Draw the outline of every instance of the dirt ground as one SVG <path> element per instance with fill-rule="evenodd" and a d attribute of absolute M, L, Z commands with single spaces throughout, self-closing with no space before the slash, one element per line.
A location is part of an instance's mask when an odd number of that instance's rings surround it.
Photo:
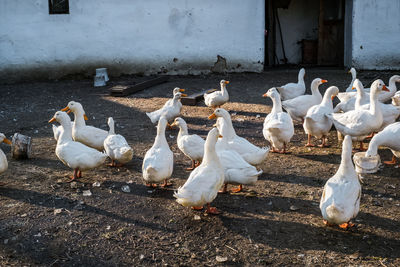
<path fill-rule="evenodd" d="M 175 165 L 172 177 L 173 189 L 147 189 L 141 178 L 141 164 L 145 153 L 152 145 L 157 131 L 144 113 L 160 107 L 171 96 L 173 87 L 186 88 L 189 94 L 202 89 L 217 88 L 221 79 L 229 80 L 230 103 L 222 106 L 233 114 L 233 124 L 238 134 L 259 146 L 269 145 L 262 135 L 263 120 L 271 108 L 271 100 L 260 97 L 268 88 L 297 80 L 297 69 L 279 69 L 257 74 L 250 73 L 198 76 L 172 76 L 168 82 L 124 98 L 110 97 L 108 90 L 113 85 L 142 81 L 149 78 L 133 76 L 114 78 L 106 87 L 94 88 L 91 80 L 69 80 L 1 85 L 0 131 L 10 136 L 17 132 L 33 137 L 33 155 L 31 159 L 18 161 L 10 158 L 10 147 L 2 143 L 1 148 L 7 155 L 10 168 L 0 176 L 0 181 L 7 184 L 0 187 L 0 266 L 137 266 L 141 265 L 174 266 L 178 265 L 191 266 L 237 265 L 242 266 L 273 265 L 362 266 L 400 266 L 400 169 L 386 166 L 377 173 L 364 176 L 360 213 L 355 221 L 357 226 L 347 231 L 324 226 L 319 208 L 319 202 L 324 183 L 335 173 L 339 165 L 341 148 L 336 139 L 336 132 L 332 130 L 329 137 L 332 144 L 330 148 L 305 148 L 306 137 L 301 125 L 296 125 L 295 134 L 289 147 L 291 154 L 283 155 L 270 153 L 266 161 L 259 166 L 264 172 L 254 186 L 245 186 L 242 193 L 219 195 L 213 203 L 223 214 L 216 216 L 207 216 L 201 211 L 193 211 L 178 204 L 173 197 L 173 191 L 185 182 L 190 173 L 184 170 L 191 162 L 179 150 L 176 143 L 177 130 L 167 130 L 167 138 L 174 155 Z M 133 160 L 124 167 L 116 168 L 105 166 L 84 173 L 78 184 L 66 183 L 73 171 L 61 163 L 55 155 L 56 144 L 48 121 L 56 111 L 66 106 L 69 100 L 81 102 L 89 118 L 87 123 L 107 130 L 106 121 L 109 116 L 115 117 L 117 133 L 123 134 L 135 151 Z M 197 106 L 183 106 L 182 115 L 188 124 L 190 133 L 197 133 L 204 137 L 216 121 L 206 119 L 212 111 L 201 103 Z M 329 85 L 336 85 L 343 90 L 351 80 L 345 70 L 324 69 L 308 69 L 306 76 L 307 88 L 315 76 L 329 81 L 320 87 L 323 93 Z M 365 72 L 360 74 L 363 82 L 379 76 L 387 82 L 392 72 Z M 392 157 L 388 148 L 379 151 L 382 160 L 388 160 Z M 122 192 L 124 184 L 130 187 L 130 193 Z M 92 196 L 83 196 L 84 190 L 91 190 Z M 99 181 L 100 187 L 93 186 Z"/>

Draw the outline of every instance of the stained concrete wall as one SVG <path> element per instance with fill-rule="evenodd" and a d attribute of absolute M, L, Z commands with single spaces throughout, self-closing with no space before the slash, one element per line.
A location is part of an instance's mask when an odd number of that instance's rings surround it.
<path fill-rule="evenodd" d="M 264 58 L 264 0 L 254 0 L 250 1 L 234 0 L 217 1 L 213 0 L 192 1 L 186 0 L 134 0 L 69 0 L 70 14 L 58 15 L 49 15 L 48 0 L 0 0 L 0 79 L 7 77 L 37 76 L 55 78 L 74 73 L 93 73 L 96 67 L 108 67 L 112 76 L 124 73 L 166 73 L 170 74 L 189 73 L 194 74 L 210 72 L 219 55 L 225 58 L 227 62 L 220 62 L 215 69 L 219 66 L 226 67 L 227 71 L 262 71 Z"/>
<path fill-rule="evenodd" d="M 400 69 L 400 18 L 399 14 L 400 8 L 400 0 L 353 0 L 353 7 L 352 30 L 353 34 L 352 43 L 352 65 L 357 68 L 362 69 L 375 69 L 379 70 L 388 69 Z"/>
<path fill-rule="evenodd" d="M 286 56 L 288 59 L 288 63 L 297 64 L 302 62 L 302 46 L 300 42 L 303 39 L 311 39 L 315 40 L 318 39 L 318 29 L 319 7 L 319 0 L 294 0 L 290 2 L 288 9 L 278 9 L 278 14 L 282 29 L 282 33 Z M 279 32 L 277 32 L 276 46 L 278 59 L 283 59 L 282 47 Z M 280 63 L 284 63 L 281 60 Z"/>

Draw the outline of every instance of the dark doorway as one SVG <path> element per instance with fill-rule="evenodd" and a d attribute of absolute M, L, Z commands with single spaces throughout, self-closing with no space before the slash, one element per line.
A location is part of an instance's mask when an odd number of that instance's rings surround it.
<path fill-rule="evenodd" d="M 265 0 L 265 27 L 266 31 L 265 40 L 265 66 L 290 65 L 301 65 L 310 66 L 314 65 L 331 66 L 344 66 L 344 24 L 345 0 Z"/>

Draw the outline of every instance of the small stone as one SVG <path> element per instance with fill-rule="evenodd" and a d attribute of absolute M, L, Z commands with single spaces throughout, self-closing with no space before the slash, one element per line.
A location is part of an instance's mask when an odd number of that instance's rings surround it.
<path fill-rule="evenodd" d="M 125 183 L 129 184 L 132 184 L 133 182 L 133 180 L 130 180 Z"/>
<path fill-rule="evenodd" d="M 170 138 L 172 139 L 176 137 L 172 135 L 169 135 L 169 139 Z"/>
<path fill-rule="evenodd" d="M 6 244 L 8 244 L 9 239 L 8 241 L 8 239 L 4 239 L 3 243 Z"/>
<path fill-rule="evenodd" d="M 194 215 L 194 220 L 201 220 L 201 217 L 198 215 Z"/>
<path fill-rule="evenodd" d="M 25 213 L 20 216 L 21 217 L 27 217 L 27 214 Z"/>
<path fill-rule="evenodd" d="M 298 254 L 297 257 L 300 257 L 302 258 L 306 255 L 304 254 Z"/>
<path fill-rule="evenodd" d="M 299 210 L 299 207 L 295 206 L 296 205 L 291 205 L 290 208 L 291 211 L 295 211 Z"/>
<path fill-rule="evenodd" d="M 36 130 L 34 130 L 34 133 L 37 134 L 39 132 L 36 128 Z"/>
<path fill-rule="evenodd" d="M 78 186 L 77 182 L 71 182 L 70 185 L 71 189 L 77 189 L 78 187 Z"/>
<path fill-rule="evenodd" d="M 95 187 L 100 187 L 101 186 L 100 182 L 97 181 L 93 183 L 92 186 Z"/>
<path fill-rule="evenodd" d="M 238 113 L 234 112 L 230 115 L 233 116 L 238 115 L 236 114 Z"/>
<path fill-rule="evenodd" d="M 106 230 L 110 230 L 111 228 L 111 226 L 109 224 L 106 228 Z"/>
<path fill-rule="evenodd" d="M 89 190 L 83 190 L 83 196 L 92 196 L 92 192 Z"/>
<path fill-rule="evenodd" d="M 400 167 L 397 165 L 393 167 L 396 168 L 396 169 Z"/>
<path fill-rule="evenodd" d="M 357 256 L 359 255 L 353 254 L 348 257 L 351 259 L 356 259 L 359 257 Z"/>
<path fill-rule="evenodd" d="M 55 214 L 53 215 L 56 215 L 62 213 L 63 209 L 61 208 L 57 209 L 55 209 L 53 213 Z"/>
<path fill-rule="evenodd" d="M 216 257 L 216 261 L 222 263 L 223 262 L 225 262 L 229 259 L 227 257 L 217 256 Z"/>
<path fill-rule="evenodd" d="M 237 121 L 239 122 L 243 122 L 245 120 L 242 118 L 238 118 Z"/>
<path fill-rule="evenodd" d="M 67 223 L 68 226 L 71 226 L 73 224 L 71 220 L 70 222 Z"/>
<path fill-rule="evenodd" d="M 35 237 L 41 237 L 42 236 L 40 232 L 37 234 L 33 236 Z"/>
<path fill-rule="evenodd" d="M 397 188 L 393 185 L 388 185 L 388 188 L 395 189 Z"/>
<path fill-rule="evenodd" d="M 121 187 L 121 190 L 126 193 L 130 193 L 131 191 L 129 186 L 127 185 L 125 185 Z"/>
<path fill-rule="evenodd" d="M 260 118 L 260 115 L 258 114 L 257 113 L 256 118 Z"/>
<path fill-rule="evenodd" d="M 143 260 L 145 257 L 142 253 L 139 257 L 140 260 Z"/>
<path fill-rule="evenodd" d="M 271 205 L 270 206 L 274 203 L 270 200 L 267 204 L 267 205 Z"/>

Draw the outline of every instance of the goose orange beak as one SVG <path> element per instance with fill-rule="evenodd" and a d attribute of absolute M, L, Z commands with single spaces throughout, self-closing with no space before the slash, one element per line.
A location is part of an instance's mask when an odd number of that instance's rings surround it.
<path fill-rule="evenodd" d="M 179 92 L 184 92 L 186 90 L 184 89 L 179 89 Z"/>
<path fill-rule="evenodd" d="M 353 90 L 355 90 L 357 88 L 353 86 L 352 89 Z"/>
<path fill-rule="evenodd" d="M 12 143 L 9 139 L 5 138 L 3 140 L 4 143 L 11 145 Z"/>
<path fill-rule="evenodd" d="M 207 118 L 210 119 L 216 119 L 216 115 L 214 113 L 212 114 Z"/>
<path fill-rule="evenodd" d="M 329 81 L 325 80 L 321 80 L 321 83 L 327 83 Z"/>
<path fill-rule="evenodd" d="M 47 122 L 49 123 L 51 123 L 57 120 L 53 117 L 54 118 L 52 118 Z"/>
<path fill-rule="evenodd" d="M 390 90 L 384 85 L 383 84 L 382 90 L 385 91 L 390 92 Z"/>
<path fill-rule="evenodd" d="M 187 94 L 182 93 L 181 96 L 183 97 L 187 97 Z"/>
<path fill-rule="evenodd" d="M 223 138 L 223 136 L 221 135 L 219 135 L 219 138 Z"/>
<path fill-rule="evenodd" d="M 225 84 L 229 84 L 230 82 L 229 81 L 225 81 Z"/>
<path fill-rule="evenodd" d="M 84 116 L 84 120 L 88 120 L 88 116 L 87 118 L 86 114 L 82 115 Z"/>
<path fill-rule="evenodd" d="M 336 95 L 332 95 L 331 98 L 331 100 L 334 100 L 335 96 Z"/>
<path fill-rule="evenodd" d="M 268 96 L 266 92 L 265 94 L 262 95 L 263 99 L 264 98 Z"/>
<path fill-rule="evenodd" d="M 68 106 L 60 110 L 63 111 L 65 111 L 63 112 L 70 110 Z"/>

